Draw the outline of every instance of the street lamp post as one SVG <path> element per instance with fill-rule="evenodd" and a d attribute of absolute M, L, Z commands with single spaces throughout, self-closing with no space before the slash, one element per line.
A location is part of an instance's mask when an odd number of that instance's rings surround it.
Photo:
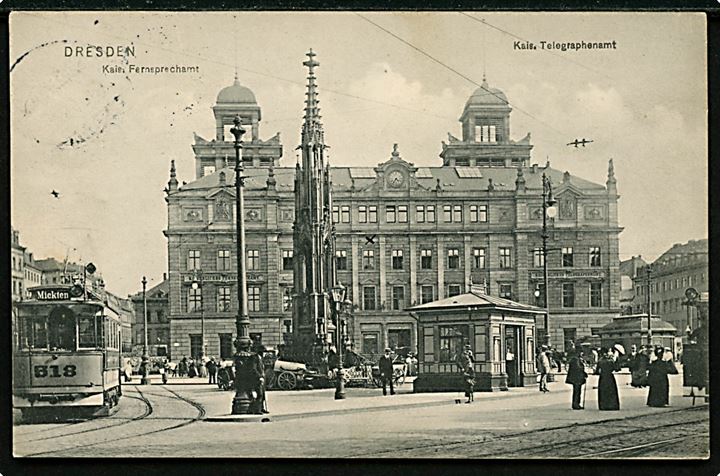
<path fill-rule="evenodd" d="M 234 137 L 235 160 L 236 223 L 238 307 L 238 313 L 236 319 L 236 328 L 237 336 L 236 345 L 237 351 L 235 357 L 236 379 L 235 383 L 236 393 L 233 399 L 231 414 L 249 414 L 252 397 L 251 393 L 255 385 L 251 382 L 242 382 L 239 376 L 240 370 L 245 367 L 253 356 L 250 352 L 251 342 L 249 335 L 249 327 L 250 323 L 247 302 L 247 284 L 245 254 L 245 236 L 243 184 L 243 167 L 241 157 L 242 142 L 241 137 L 246 131 L 242 128 L 240 116 L 236 116 L 233 121 L 234 126 L 230 131 Z"/>
<path fill-rule="evenodd" d="M 647 308 L 647 318 L 648 334 L 647 332 L 648 345 L 652 345 L 652 335 L 651 312 L 651 276 L 652 270 L 650 264 L 646 265 L 647 289 L 647 300 L 646 304 Z"/>
<path fill-rule="evenodd" d="M 344 311 L 343 308 L 348 306 L 350 300 L 345 300 L 345 295 L 346 289 L 341 284 L 331 287 L 331 299 L 332 309 L 335 325 L 336 348 L 338 353 L 338 368 L 336 378 L 336 389 L 334 397 L 336 400 L 345 399 L 345 393 L 343 369 L 344 343 L 343 336 L 344 327 L 341 321 L 341 315 Z"/>
<path fill-rule="evenodd" d="M 549 237 L 547 227 L 547 217 L 554 218 L 557 211 L 555 204 L 557 203 L 552 194 L 552 185 L 549 177 L 544 172 L 542 175 L 542 213 L 543 217 L 541 238 L 542 236 L 543 268 L 544 290 L 544 298 L 545 316 L 544 320 L 545 338 L 545 344 L 550 345 L 550 331 L 549 327 L 550 323 L 549 298 L 548 254 L 547 241 Z"/>
<path fill-rule="evenodd" d="M 201 330 L 201 344 L 200 357 L 201 361 L 206 354 L 205 324 L 204 315 L 204 301 L 203 278 L 202 271 L 196 269 L 191 286 L 193 290 L 200 290 L 200 308 Z"/>
<path fill-rule="evenodd" d="M 141 384 L 146 385 L 150 384 L 148 364 L 149 366 L 148 345 L 148 333 L 147 306 L 146 289 L 147 281 L 145 276 L 143 276 L 142 281 L 143 306 L 144 324 L 143 328 L 144 332 L 143 354 L 141 364 Z"/>

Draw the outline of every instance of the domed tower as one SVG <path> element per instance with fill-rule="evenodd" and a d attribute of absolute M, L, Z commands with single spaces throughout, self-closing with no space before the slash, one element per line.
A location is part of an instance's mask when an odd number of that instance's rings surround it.
<path fill-rule="evenodd" d="M 225 141 L 225 128 L 233 126 L 233 120 L 236 115 L 239 115 L 244 126 L 251 125 L 251 137 L 244 138 L 245 142 L 256 142 L 259 138 L 259 122 L 261 119 L 261 110 L 257 103 L 254 93 L 248 88 L 241 85 L 236 74 L 233 85 L 224 88 L 218 93 L 217 97 L 216 104 L 213 108 L 216 122 L 216 140 L 221 141 Z M 228 140 L 232 140 L 231 134 Z"/>
<path fill-rule="evenodd" d="M 215 117 L 216 135 L 211 142 L 196 134 L 193 148 L 196 158 L 196 179 L 212 174 L 226 167 L 233 167 L 235 154 L 233 144 L 234 139 L 229 130 L 234 126 L 233 121 L 236 115 L 240 116 L 243 126 L 249 133 L 243 136 L 243 161 L 246 167 L 262 167 L 279 166 L 279 160 L 282 155 L 279 133 L 264 142 L 259 136 L 259 124 L 261 120 L 261 111 L 254 94 L 251 90 L 240 83 L 236 74 L 233 84 L 222 89 L 217 96 L 216 103 L 212 108 Z"/>
<path fill-rule="evenodd" d="M 527 165 L 530 158 L 530 135 L 517 142 L 510 139 L 510 113 L 512 109 L 504 92 L 497 88 L 493 88 L 489 86 L 485 77 L 480 87 L 469 97 L 459 120 L 462 124 L 462 141 L 449 134 L 449 144 L 443 143 L 443 150 L 440 155 L 443 159 L 443 165 L 458 166 L 495 166 L 514 167 Z"/>

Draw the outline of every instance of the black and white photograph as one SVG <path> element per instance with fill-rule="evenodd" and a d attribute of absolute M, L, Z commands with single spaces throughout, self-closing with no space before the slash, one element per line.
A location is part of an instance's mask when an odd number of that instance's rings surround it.
<path fill-rule="evenodd" d="M 710 459 L 707 26 L 704 12 L 301 11 L 15 11 L 9 17 L 11 298 L 12 455 L 20 459 L 253 458 L 565 460 Z"/>

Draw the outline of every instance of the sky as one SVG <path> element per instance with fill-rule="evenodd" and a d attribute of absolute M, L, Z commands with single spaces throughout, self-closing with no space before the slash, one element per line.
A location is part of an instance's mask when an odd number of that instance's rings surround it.
<path fill-rule="evenodd" d="M 280 166 L 294 166 L 302 119 L 307 68 L 301 66 L 309 47 L 317 53 L 321 113 L 332 166 L 374 166 L 388 159 L 396 142 L 402 157 L 418 166 L 440 166 L 441 143 L 449 133 L 461 138 L 459 118 L 466 101 L 486 76 L 490 86 L 504 91 L 513 110 L 510 117 L 511 138 L 518 140 L 531 132 L 532 160 L 604 185 L 609 158 L 613 158 L 619 193 L 620 259 L 638 255 L 651 262 L 675 243 L 708 237 L 708 183 L 705 15 L 669 13 L 459 13 L 248 12 L 196 13 L 13 12 L 10 19 L 11 109 L 11 221 L 22 242 L 37 258 L 52 257 L 86 263 L 92 261 L 101 272 L 110 291 L 123 295 L 138 292 L 143 274 L 153 287 L 167 270 L 167 211 L 163 190 L 169 178 L 170 161 L 175 159 L 179 181 L 194 180 L 193 132 L 209 140 L 215 136 L 212 108 L 219 90 L 232 83 L 236 70 L 241 83 L 253 91 L 262 110 L 261 140 L 279 133 L 284 148 Z M 197 73 L 145 75 L 104 73 L 103 67 L 132 64 L 147 66 L 200 66 Z M 135 58 L 65 56 L 65 46 L 135 46 Z M 540 42 L 616 42 L 616 49 L 565 51 L 542 49 Z M 595 141 L 583 149 L 565 146 L 577 137 Z M 517 49 L 516 43 L 534 42 L 536 50 Z"/>

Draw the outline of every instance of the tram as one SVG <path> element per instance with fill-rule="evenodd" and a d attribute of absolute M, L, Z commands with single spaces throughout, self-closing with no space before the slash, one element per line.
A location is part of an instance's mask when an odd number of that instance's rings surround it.
<path fill-rule="evenodd" d="M 122 394 L 120 374 L 122 341 L 120 312 L 110 307 L 103 297 L 77 284 L 30 287 L 31 299 L 16 303 L 15 327 L 17 337 L 13 354 L 13 407 L 21 410 L 23 420 L 67 418 L 76 414 L 80 417 L 107 416 L 118 403 Z"/>

